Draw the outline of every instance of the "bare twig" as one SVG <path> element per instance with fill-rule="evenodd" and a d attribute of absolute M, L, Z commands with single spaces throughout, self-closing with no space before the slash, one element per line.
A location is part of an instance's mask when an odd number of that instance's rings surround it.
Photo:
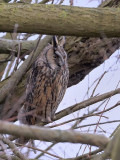
<path fill-rule="evenodd" d="M 118 103 L 117 103 L 111 107 L 103 111 L 98 112 L 93 114 L 92 113 L 84 115 L 80 117 L 74 118 L 67 121 L 61 122 L 61 123 L 50 126 L 48 127 L 52 128 L 60 126 L 65 124 L 68 123 L 72 122 L 76 120 L 82 120 L 89 117 L 95 116 L 99 116 L 101 114 L 109 111 L 120 105 L 119 101 Z M 79 125 L 78 127 L 74 127 L 74 129 L 80 128 Z M 102 117 L 104 117 L 103 115 Z M 97 122 L 97 124 L 98 124 L 98 123 Z"/>
<path fill-rule="evenodd" d="M 1 151 L 2 149 L 3 153 L 4 154 L 0 153 L 0 157 L 4 155 L 8 160 L 12 160 L 11 157 L 8 156 L 7 152 L 7 148 L 1 139 L 0 141 Z M 1 135 L 0 134 L 0 136 L 1 136 Z"/>
<path fill-rule="evenodd" d="M 19 157 L 20 159 L 25 160 L 29 160 L 22 154 L 21 154 L 17 148 L 14 143 L 12 143 L 9 139 L 5 138 L 4 137 L 0 135 L 0 140 L 1 140 L 9 146 L 15 155 Z"/>
<path fill-rule="evenodd" d="M 94 97 L 90 98 L 89 99 L 82 102 L 74 105 L 57 113 L 55 119 L 53 120 L 57 120 L 74 112 L 87 107 L 92 104 L 94 104 L 105 99 L 115 95 L 118 94 L 120 94 L 120 88 L 117 89 L 112 91 L 101 95 L 99 96 Z"/>
<path fill-rule="evenodd" d="M 105 71 L 98 80 L 98 81 L 94 88 L 92 92 L 91 96 L 92 98 L 94 94 L 96 89 L 98 86 L 100 82 L 104 76 L 107 72 Z"/>
<path fill-rule="evenodd" d="M 107 106 L 107 104 L 108 104 L 110 100 L 113 95 L 112 95 L 108 98 L 107 102 L 104 107 L 103 112 L 103 113 L 102 112 L 99 118 L 98 123 L 99 124 L 97 124 L 95 129 L 94 132 L 94 134 L 97 130 L 97 126 L 98 127 L 103 114 Z M 116 90 L 118 88 L 119 82 L 118 83 L 115 89 Z M 120 103 L 118 102 L 117 104 L 119 105 Z M 103 75 L 104 77 L 104 74 Z"/>
<path fill-rule="evenodd" d="M 111 121 L 108 121 L 99 123 L 100 126 L 101 125 L 111 123 L 120 122 L 120 120 L 115 120 Z M 84 128 L 85 127 L 97 125 L 98 123 L 91 123 L 93 124 L 82 125 L 76 128 Z"/>
<path fill-rule="evenodd" d="M 93 155 L 94 155 L 102 151 L 102 149 L 98 149 L 89 153 L 87 153 L 83 155 L 77 157 L 64 159 L 65 160 L 90 160 L 90 156 Z"/>
<path fill-rule="evenodd" d="M 21 44 L 19 42 L 18 47 L 18 51 L 16 63 L 14 69 L 16 72 L 19 62 L 20 56 Z"/>
<path fill-rule="evenodd" d="M 24 145 L 24 147 L 31 148 L 31 149 L 39 151 L 49 155 L 56 158 L 62 159 L 62 158 L 58 156 L 48 152 L 46 150 L 42 150 L 42 149 L 30 146 L 26 145 Z M 21 146 L 23 146 L 23 144 L 16 143 L 16 145 Z M 37 159 L 40 157 L 38 155 L 37 158 L 34 159 Z M 52 144 L 51 148 L 53 146 Z"/>
<path fill-rule="evenodd" d="M 56 146 L 54 145 L 58 143 L 53 143 L 48 147 L 41 153 L 34 158 L 37 159 L 43 156 L 46 152 L 46 151 L 50 150 L 53 146 Z"/>

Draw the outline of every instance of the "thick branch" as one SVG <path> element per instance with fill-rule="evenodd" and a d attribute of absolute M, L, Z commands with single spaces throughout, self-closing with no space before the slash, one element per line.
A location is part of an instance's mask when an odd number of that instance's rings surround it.
<path fill-rule="evenodd" d="M 35 47 L 36 43 L 36 41 L 26 41 L 12 40 L 4 39 L 0 38 L 0 54 L 4 54 L 2 53 L 6 54 L 10 54 L 13 46 L 16 46 L 14 48 L 15 52 L 15 56 L 17 56 L 18 50 L 18 46 L 20 43 L 21 47 L 21 55 L 25 54 L 29 54 Z"/>
<path fill-rule="evenodd" d="M 120 37 L 120 28 L 119 30 L 120 23 L 119 18 L 120 20 L 120 9 L 105 8 L 84 8 L 68 6 L 53 5 L 37 4 L 0 4 L 0 20 L 1 18 L 0 25 L 0 31 L 5 32 L 13 32 L 14 27 L 15 23 L 19 25 L 18 30 L 18 32 L 25 33 L 35 33 L 46 34 L 59 35 L 80 36 L 85 37 L 83 36 L 92 37 L 96 37 L 100 36 L 104 34 L 108 37 Z"/>
<path fill-rule="evenodd" d="M 11 134 L 18 137 L 22 137 L 22 136 L 29 139 L 34 139 L 46 141 L 51 142 L 67 142 L 76 143 L 89 144 L 95 146 L 97 146 L 103 148 L 106 146 L 109 141 L 109 139 L 102 135 L 88 134 L 83 134 L 79 132 L 70 130 L 65 130 L 67 131 L 61 130 L 53 130 L 45 128 L 37 127 L 31 126 L 33 127 L 25 126 L 26 125 L 20 126 L 14 125 L 14 124 L 1 121 L 0 122 L 0 133 L 9 134 Z"/>
<path fill-rule="evenodd" d="M 91 160 L 105 160 L 109 158 L 110 159 L 111 158 L 113 160 L 119 160 L 120 158 L 120 151 L 119 153 L 120 149 L 120 128 L 119 130 L 118 128 L 117 133 L 115 133 L 113 137 L 109 142 L 104 151 L 104 152 L 98 155 L 95 155 L 91 157 Z"/>

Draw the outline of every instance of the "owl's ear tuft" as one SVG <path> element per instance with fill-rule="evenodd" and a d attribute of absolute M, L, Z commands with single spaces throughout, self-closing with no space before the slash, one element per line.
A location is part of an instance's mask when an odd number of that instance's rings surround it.
<path fill-rule="evenodd" d="M 65 36 L 63 36 L 61 41 L 60 44 L 61 47 L 64 47 L 65 43 Z"/>
<path fill-rule="evenodd" d="M 60 44 L 58 44 L 58 41 L 57 36 L 53 36 L 52 44 L 55 49 L 56 47 L 57 49 L 58 45 L 62 47 L 64 47 L 65 43 L 65 36 L 61 37 L 60 40 Z"/>
<path fill-rule="evenodd" d="M 52 44 L 53 42 L 53 47 L 56 48 L 58 47 L 58 41 L 56 36 L 53 36 L 53 40 Z"/>

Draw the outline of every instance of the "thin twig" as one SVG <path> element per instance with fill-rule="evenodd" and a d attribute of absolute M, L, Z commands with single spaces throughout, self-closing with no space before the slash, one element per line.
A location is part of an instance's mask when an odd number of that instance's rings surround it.
<path fill-rule="evenodd" d="M 42 149 L 30 146 L 21 144 L 19 143 L 15 143 L 16 145 L 21 146 L 22 146 L 33 149 L 34 150 L 36 150 L 44 153 L 56 158 L 62 159 L 62 158 L 58 156 L 48 152 L 46 150 L 42 150 Z M 38 155 L 35 159 L 38 159 L 40 157 Z M 53 145 L 53 144 L 52 143 L 52 145 Z M 38 157 L 38 158 L 37 158 L 37 157 Z"/>
<path fill-rule="evenodd" d="M 21 51 L 20 53 L 21 47 L 21 43 L 19 43 L 18 46 L 18 51 L 16 63 L 14 69 L 14 71 L 16 71 L 19 63 L 20 57 L 20 55 Z"/>
<path fill-rule="evenodd" d="M 90 98 L 89 99 L 82 102 L 74 105 L 70 107 L 68 107 L 68 108 L 61 111 L 56 114 L 55 117 L 54 121 L 64 117 L 74 112 L 87 107 L 92 104 L 94 104 L 105 99 L 115 95 L 118 94 L 120 94 L 120 88 L 117 89 L 112 91 L 101 95 L 99 96 L 94 97 Z"/>
<path fill-rule="evenodd" d="M 4 137 L 0 135 L 0 140 L 1 140 L 9 146 L 15 155 L 19 157 L 20 159 L 25 160 L 29 160 L 22 154 L 21 154 L 17 148 L 14 143 L 12 143 L 9 139 L 5 138 Z"/>
<path fill-rule="evenodd" d="M 103 111 L 98 112 L 94 114 L 88 114 L 81 117 L 79 117 L 72 119 L 69 120 L 55 125 L 49 127 L 51 128 L 60 126 L 65 124 L 68 123 L 72 122 L 72 121 L 84 119 L 92 116 L 97 116 L 101 114 L 102 113 L 103 113 L 107 112 L 120 105 L 120 102 L 117 103 L 113 106 Z"/>
<path fill-rule="evenodd" d="M 94 155 L 102 151 L 102 149 L 98 149 L 89 153 L 87 153 L 83 155 L 77 157 L 64 159 L 65 160 L 90 160 L 90 155 Z"/>
<path fill-rule="evenodd" d="M 111 123 L 120 122 L 120 120 L 115 120 L 111 121 L 103 122 L 99 123 L 99 125 L 101 125 Z M 98 123 L 91 123 L 93 124 L 82 125 L 76 128 L 84 128 L 85 127 L 97 125 Z"/>
<path fill-rule="evenodd" d="M 0 157 L 4 155 L 8 160 L 12 160 L 11 157 L 8 156 L 7 152 L 7 148 L 1 139 L 0 142 L 1 149 L 3 152 L 3 154 L 0 154 Z"/>
<path fill-rule="evenodd" d="M 53 143 L 43 151 L 41 152 L 43 153 L 41 153 L 34 158 L 37 159 L 43 156 L 46 152 L 46 151 L 50 150 L 53 146 L 56 146 L 54 145 L 58 143 Z"/>
<path fill-rule="evenodd" d="M 94 94 L 96 89 L 100 83 L 100 82 L 104 76 L 107 72 L 108 71 L 105 71 L 98 80 L 98 81 L 94 88 L 90 97 L 90 98 L 93 97 Z"/>

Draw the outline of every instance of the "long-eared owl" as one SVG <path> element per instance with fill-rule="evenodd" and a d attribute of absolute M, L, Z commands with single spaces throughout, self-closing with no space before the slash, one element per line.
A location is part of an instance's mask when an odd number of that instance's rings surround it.
<path fill-rule="evenodd" d="M 53 38 L 53 43 L 48 45 L 41 53 L 39 57 L 37 58 L 32 67 L 28 80 L 26 91 L 26 97 L 25 102 L 18 115 L 18 117 L 19 121 L 23 124 L 34 125 L 40 122 L 51 122 L 54 117 L 55 111 L 57 110 L 58 106 L 63 98 L 64 95 L 68 84 L 69 73 L 67 61 L 67 55 L 64 49 L 63 48 L 63 39 L 60 45 L 58 45 L 55 35 Z"/>

